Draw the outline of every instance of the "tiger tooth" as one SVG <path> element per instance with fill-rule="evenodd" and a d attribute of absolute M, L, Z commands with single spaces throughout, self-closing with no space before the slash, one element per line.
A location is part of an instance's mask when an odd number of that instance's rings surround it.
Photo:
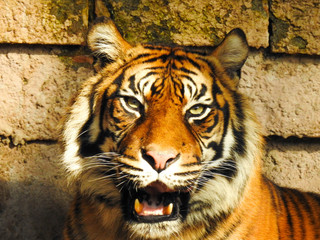
<path fill-rule="evenodd" d="M 171 203 L 166 207 L 164 207 L 164 212 L 163 210 L 164 214 L 165 215 L 171 215 L 171 214 L 173 210 L 173 203 Z"/>
<path fill-rule="evenodd" d="M 138 199 L 135 199 L 134 205 L 134 209 L 137 214 L 140 214 L 143 210 L 143 204 L 140 203 Z"/>

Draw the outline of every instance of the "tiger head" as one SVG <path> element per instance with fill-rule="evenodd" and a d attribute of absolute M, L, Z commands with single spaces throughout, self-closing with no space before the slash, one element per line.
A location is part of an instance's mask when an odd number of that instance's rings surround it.
<path fill-rule="evenodd" d="M 219 223 L 220 219 L 226 218 L 240 203 L 247 184 L 259 164 L 257 160 L 261 147 L 261 139 L 256 122 L 246 100 L 237 90 L 240 70 L 247 57 L 248 47 L 244 33 L 239 29 L 232 30 L 220 45 L 214 48 L 188 47 L 175 46 L 171 47 L 142 44 L 133 46 L 124 40 L 111 20 L 105 20 L 94 25 L 88 36 L 89 46 L 97 58 L 96 66 L 99 71 L 95 77 L 89 79 L 84 85 L 67 116 L 64 131 L 65 152 L 63 160 L 71 179 L 76 179 L 81 194 L 101 201 L 105 201 L 112 207 L 121 209 L 120 217 L 131 235 L 140 238 L 153 239 L 175 235 L 191 226 L 205 225 L 209 222 Z"/>

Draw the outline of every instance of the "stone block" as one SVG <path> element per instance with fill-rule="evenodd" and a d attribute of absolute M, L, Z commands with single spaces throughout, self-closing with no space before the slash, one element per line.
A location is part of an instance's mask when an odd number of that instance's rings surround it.
<path fill-rule="evenodd" d="M 269 22 L 268 5 L 267 0 L 242 0 L 238 1 L 206 0 L 202 1 L 182 0 L 151 0 L 143 0 L 139 1 L 133 0 L 119 0 L 117 1 L 109 1 L 108 7 L 114 18 L 115 22 L 129 42 L 146 42 L 172 44 L 170 43 L 193 45 L 214 45 L 220 42 L 224 38 L 225 34 L 235 28 L 240 27 L 246 32 L 250 46 L 258 48 L 268 46 L 268 26 Z"/>
<path fill-rule="evenodd" d="M 292 136 L 303 137 L 320 137 L 320 96 L 319 92 L 320 86 L 320 59 L 318 58 L 303 56 L 278 56 L 270 56 L 266 55 L 261 51 L 252 51 L 245 64 L 242 70 L 242 78 L 240 81 L 240 88 L 250 99 L 260 122 L 264 128 L 265 135 L 276 135 L 286 137 Z"/>
<path fill-rule="evenodd" d="M 71 98 L 79 88 L 83 81 L 92 75 L 91 68 L 89 64 L 74 62 L 72 56 L 76 55 L 76 51 L 69 51 L 68 48 L 61 48 L 55 47 L 51 48 L 35 47 L 31 48 L 25 47 L 5 46 L 0 49 L 0 135 L 7 137 L 11 137 L 14 144 L 24 143 L 24 141 L 58 139 L 58 125 Z"/>
<path fill-rule="evenodd" d="M 319 43 L 320 39 L 320 31 L 319 27 L 320 23 L 320 2 L 317 0 L 304 1 L 298 0 L 292 0 L 288 1 L 282 0 L 270 0 L 271 22 L 272 33 L 271 38 L 271 48 L 273 52 L 295 53 L 310 54 L 320 54 L 320 47 Z"/>
<path fill-rule="evenodd" d="M 300 190 L 320 193 L 320 142 L 316 140 L 302 140 L 296 139 L 284 140 L 279 138 L 277 139 L 272 139 L 268 141 L 266 156 L 263 169 L 267 177 L 282 186 L 300 189 Z"/>
<path fill-rule="evenodd" d="M 56 143 L 38 144 L 34 143 L 16 147 L 14 147 L 0 143 L 0 233 L 1 239 L 10 239 L 21 240 L 25 239 L 42 240 L 46 240 L 61 239 L 62 230 L 71 199 L 72 190 L 67 187 L 64 170 L 60 169 L 59 156 L 62 152 Z"/>
<path fill-rule="evenodd" d="M 0 0 L 0 43 L 17 43 L 40 44 L 82 44 L 85 40 L 85 34 L 88 24 L 88 0 L 61 0 L 57 1 L 45 0 L 40 1 L 26 0 Z"/>

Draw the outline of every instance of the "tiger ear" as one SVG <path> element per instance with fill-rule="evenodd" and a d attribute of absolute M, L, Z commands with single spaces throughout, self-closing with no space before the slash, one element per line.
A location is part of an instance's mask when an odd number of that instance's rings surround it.
<path fill-rule="evenodd" d="M 212 54 L 220 63 L 223 68 L 228 74 L 230 77 L 236 81 L 236 86 L 238 83 L 240 70 L 246 60 L 248 55 L 249 49 L 245 34 L 241 29 L 237 28 L 228 33 L 228 34 L 220 45 L 214 50 Z"/>
<path fill-rule="evenodd" d="M 93 54 L 101 68 L 105 66 L 108 63 L 113 62 L 122 57 L 131 46 L 121 35 L 117 28 L 111 19 L 107 18 L 99 18 L 89 31 L 87 40 L 89 48 L 92 50 Z"/>

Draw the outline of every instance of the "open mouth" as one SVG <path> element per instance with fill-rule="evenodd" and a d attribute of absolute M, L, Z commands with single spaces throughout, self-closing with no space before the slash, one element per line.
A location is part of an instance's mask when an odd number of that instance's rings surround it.
<path fill-rule="evenodd" d="M 175 220 L 179 218 L 185 218 L 187 213 L 187 209 L 189 198 L 189 193 L 185 191 L 175 191 L 169 188 L 165 185 L 159 182 L 153 182 L 145 188 L 140 189 L 136 190 L 129 190 L 125 192 L 122 196 L 122 204 L 125 215 L 128 221 L 132 221 L 150 223 Z"/>

